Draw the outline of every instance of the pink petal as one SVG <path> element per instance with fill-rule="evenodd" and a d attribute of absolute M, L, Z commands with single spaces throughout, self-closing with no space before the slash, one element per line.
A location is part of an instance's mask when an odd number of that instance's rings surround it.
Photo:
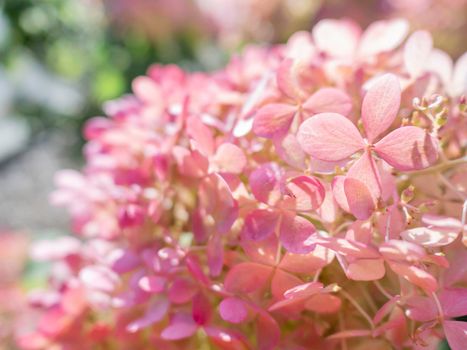
<path fill-rule="evenodd" d="M 299 273 L 306 274 L 310 275 L 316 273 L 317 270 L 329 264 L 333 261 L 335 255 L 333 251 L 324 247 L 318 244 L 315 249 L 311 253 L 305 254 L 295 254 L 288 252 L 284 256 L 279 265 L 280 268 L 294 273 Z"/>
<path fill-rule="evenodd" d="M 322 88 L 316 92 L 307 99 L 303 105 L 303 107 L 306 112 L 314 115 L 315 114 L 327 112 L 337 113 L 346 116 L 349 114 L 352 108 L 352 102 L 350 98 L 346 93 L 341 90 L 334 88 Z"/>
<path fill-rule="evenodd" d="M 272 317 L 266 312 L 262 310 L 258 313 L 257 326 L 257 331 L 256 338 L 258 339 L 258 343 L 257 350 L 268 350 L 275 349 L 280 340 L 280 336 L 281 332 L 278 324 L 273 317 Z"/>
<path fill-rule="evenodd" d="M 443 312 L 446 317 L 450 318 L 461 317 L 467 315 L 467 288 L 447 288 L 442 291 L 439 295 L 439 300 L 442 306 Z"/>
<path fill-rule="evenodd" d="M 381 307 L 379 309 L 376 313 L 372 321 L 376 324 L 380 323 L 383 319 L 386 316 L 390 313 L 400 300 L 400 296 L 395 296 L 390 299 Z"/>
<path fill-rule="evenodd" d="M 376 249 L 372 247 L 365 243 L 349 239 L 339 238 L 329 237 L 331 238 L 325 238 L 318 241 L 319 244 L 324 246 L 337 252 L 342 255 L 360 259 L 377 259 L 381 256 Z"/>
<path fill-rule="evenodd" d="M 436 280 L 432 275 L 421 269 L 415 266 L 410 265 L 406 263 L 402 263 L 388 262 L 390 267 L 395 273 L 404 278 L 413 284 L 423 289 L 429 293 L 434 292 L 438 288 L 438 284 Z"/>
<path fill-rule="evenodd" d="M 223 243 L 220 234 L 213 234 L 208 241 L 207 247 L 206 248 L 207 252 L 208 264 L 210 276 L 215 277 L 219 276 L 222 271 L 222 269 L 224 262 L 224 252 Z"/>
<path fill-rule="evenodd" d="M 244 225 L 243 232 L 246 238 L 254 240 L 262 240 L 266 238 L 274 232 L 277 226 L 280 216 L 280 214 L 276 211 L 264 209 L 256 209 L 250 213 L 246 216 Z"/>
<path fill-rule="evenodd" d="M 284 293 L 284 297 L 287 299 L 300 299 L 307 298 L 315 294 L 323 288 L 323 287 L 322 283 L 318 282 L 307 282 L 309 283 L 302 284 L 294 287 L 288 290 Z"/>
<path fill-rule="evenodd" d="M 296 135 L 289 133 L 285 137 L 281 138 L 276 138 L 273 140 L 276 151 L 279 157 L 289 165 L 298 169 L 304 169 L 306 165 L 305 164 L 306 155 L 297 140 Z"/>
<path fill-rule="evenodd" d="M 214 152 L 214 138 L 212 133 L 209 127 L 202 122 L 198 117 L 192 116 L 187 119 L 186 124 L 186 132 L 195 143 L 196 145 L 196 149 L 200 151 L 204 156 L 211 156 Z"/>
<path fill-rule="evenodd" d="M 433 228 L 421 227 L 417 227 L 404 231 L 400 234 L 402 238 L 410 242 L 416 243 L 422 245 L 426 247 L 437 247 L 447 245 L 453 242 L 458 236 L 459 232 L 449 230 L 445 231 L 441 229 Z"/>
<path fill-rule="evenodd" d="M 190 337 L 196 333 L 198 326 L 190 315 L 184 314 L 175 314 L 169 325 L 164 329 L 163 329 L 161 333 L 161 337 L 166 340 L 177 340 L 184 339 Z"/>
<path fill-rule="evenodd" d="M 177 162 L 179 172 L 183 175 L 194 177 L 202 177 L 207 173 L 209 164 L 208 159 L 201 154 L 197 151 L 191 151 L 186 148 L 179 146 L 175 146 L 172 151 L 176 164 Z"/>
<path fill-rule="evenodd" d="M 305 308 L 310 311 L 316 312 L 322 314 L 328 314 L 337 312 L 340 308 L 342 303 L 340 298 L 336 296 L 329 294 L 316 294 L 306 301 Z"/>
<path fill-rule="evenodd" d="M 317 294 L 323 287 L 322 283 L 316 282 L 308 282 L 310 283 L 301 284 L 292 288 L 288 290 L 284 293 L 284 299 L 280 300 L 269 307 L 269 311 L 274 311 L 285 307 L 289 307 L 295 305 L 301 304 L 307 299 L 313 295 Z"/>
<path fill-rule="evenodd" d="M 315 210 L 320 207 L 324 200 L 325 195 L 325 191 L 324 187 L 318 179 L 313 177 L 303 175 L 295 177 L 288 181 L 285 192 L 288 197 L 288 203 L 287 207 L 292 210 L 301 211 L 308 211 Z"/>
<path fill-rule="evenodd" d="M 250 293 L 262 288 L 268 281 L 273 272 L 272 267 L 255 263 L 248 263 L 241 263 L 236 265 L 230 269 L 225 278 L 224 284 L 227 291 L 234 293 Z"/>
<path fill-rule="evenodd" d="M 396 129 L 386 136 L 375 145 L 375 150 L 379 156 L 392 166 L 398 170 L 416 170 L 425 168 L 435 163 L 438 157 L 438 141 L 433 137 L 420 128 L 412 126 L 407 126 Z"/>
<path fill-rule="evenodd" d="M 347 269 L 346 274 L 349 279 L 360 281 L 368 281 L 377 280 L 383 278 L 385 274 L 384 259 L 359 259 L 354 262 L 349 264 Z"/>
<path fill-rule="evenodd" d="M 444 321 L 443 324 L 444 332 L 447 339 L 449 345 L 452 350 L 461 350 L 465 349 L 466 342 L 467 336 L 467 322 L 457 321 Z"/>
<path fill-rule="evenodd" d="M 314 27 L 312 33 L 314 41 L 319 50 L 323 51 L 332 57 L 351 57 L 355 52 L 361 34 L 361 30 L 358 25 L 351 21 L 343 20 L 325 19 L 318 22 Z"/>
<path fill-rule="evenodd" d="M 335 333 L 330 336 L 326 338 L 328 339 L 341 339 L 357 337 L 367 337 L 371 336 L 371 331 L 369 330 L 346 330 L 336 333 Z"/>
<path fill-rule="evenodd" d="M 212 343 L 216 346 L 216 349 L 223 350 L 245 350 L 249 349 L 237 334 L 230 331 L 225 330 L 210 326 L 208 327 L 204 327 L 204 330 Z"/>
<path fill-rule="evenodd" d="M 276 235 L 271 235 L 264 239 L 260 241 L 254 241 L 248 238 L 244 238 L 242 234 L 240 244 L 249 258 L 253 262 L 257 262 L 262 263 L 268 265 L 275 265 L 275 261 L 279 242 Z"/>
<path fill-rule="evenodd" d="M 139 280 L 138 284 L 141 289 L 147 292 L 154 293 L 158 293 L 164 290 L 165 288 L 166 283 L 166 279 L 165 277 L 157 276 L 144 276 Z"/>
<path fill-rule="evenodd" d="M 364 182 L 371 194 L 375 202 L 376 202 L 379 197 L 380 199 L 382 186 L 380 174 L 374 159 L 369 151 L 365 151 L 359 159 L 352 165 L 347 174 L 347 178 L 353 178 Z"/>
<path fill-rule="evenodd" d="M 365 220 L 369 218 L 375 210 L 376 206 L 375 200 L 372 195 L 368 188 L 362 181 L 352 178 L 346 178 L 344 181 L 344 191 L 347 198 L 348 203 L 350 211 L 357 219 L 361 220 Z"/>
<path fill-rule="evenodd" d="M 279 237 L 280 241 L 286 250 L 292 253 L 301 254 L 306 254 L 312 251 L 315 246 L 315 242 L 316 230 L 312 223 L 302 217 L 294 215 L 296 214 L 285 213 L 282 217 L 282 221 L 280 227 L 280 235 Z"/>
<path fill-rule="evenodd" d="M 416 244 L 400 240 L 390 240 L 385 242 L 380 245 L 379 250 L 385 259 L 396 260 L 400 260 L 410 262 L 416 262 L 421 260 L 425 258 L 426 254 L 425 250 L 420 246 Z"/>
<path fill-rule="evenodd" d="M 283 93 L 288 97 L 296 101 L 304 99 L 306 96 L 305 92 L 302 89 L 299 84 L 299 78 L 300 71 L 302 67 L 299 61 L 295 61 L 290 58 L 286 58 L 281 62 L 277 71 L 277 84 L 279 89 Z"/>
<path fill-rule="evenodd" d="M 344 190 L 344 183 L 347 177 L 343 176 L 336 176 L 333 178 L 332 185 L 332 190 L 333 196 L 335 200 L 338 204 L 340 208 L 347 212 L 350 212 L 349 204 Z"/>
<path fill-rule="evenodd" d="M 180 278 L 175 279 L 169 289 L 168 294 L 169 299 L 172 303 L 177 304 L 182 304 L 187 302 L 191 300 L 196 293 L 198 289 L 196 285 L 190 280 L 186 278 L 178 277 Z"/>
<path fill-rule="evenodd" d="M 216 225 L 216 228 L 219 233 L 224 233 L 228 232 L 238 216 L 238 205 L 236 201 L 233 197 L 232 193 L 226 181 L 219 174 L 211 174 L 203 179 L 199 187 L 199 198 L 201 206 L 207 212 L 204 214 L 212 216 Z"/>
<path fill-rule="evenodd" d="M 295 114 L 297 110 L 296 106 L 285 104 L 274 103 L 272 104 L 268 104 L 261 108 L 256 114 L 253 125 L 253 130 L 256 135 L 267 138 L 273 138 L 285 135 L 289 129 Z"/>
<path fill-rule="evenodd" d="M 302 280 L 294 275 L 284 271 L 280 269 L 276 269 L 271 282 L 271 291 L 272 295 L 275 299 L 279 300 L 283 299 L 285 292 L 290 289 L 297 285 L 302 283 Z"/>
<path fill-rule="evenodd" d="M 371 143 L 382 133 L 390 127 L 396 117 L 399 110 L 401 98 L 401 90 L 398 78 L 392 74 L 385 74 L 375 80 L 366 94 L 363 100 L 362 107 L 362 120 L 368 141 Z"/>
<path fill-rule="evenodd" d="M 365 145 L 361 136 L 358 130 L 350 120 L 339 114 L 333 113 L 321 113 L 303 122 L 299 128 L 297 139 L 304 151 L 315 158 L 326 161 L 338 161 L 346 158 L 358 151 L 362 149 Z"/>
<path fill-rule="evenodd" d="M 408 33 L 409 27 L 408 22 L 403 19 L 394 19 L 390 20 L 376 21 L 369 25 L 362 35 L 359 45 L 358 52 L 360 58 L 365 59 L 366 57 L 394 50 L 396 48 L 400 45 Z"/>
<path fill-rule="evenodd" d="M 132 89 L 137 97 L 144 102 L 155 105 L 158 103 L 162 103 L 163 99 L 162 92 L 160 86 L 151 78 L 144 76 L 139 76 L 133 80 L 132 85 Z"/>
<path fill-rule="evenodd" d="M 133 333 L 139 332 L 141 330 L 148 327 L 157 322 L 161 321 L 167 313 L 169 306 L 168 300 L 164 298 L 163 299 L 159 299 L 154 302 L 147 310 L 144 316 L 130 323 L 127 327 L 128 332 Z"/>
<path fill-rule="evenodd" d="M 241 173 L 244 169 L 246 165 L 247 161 L 246 157 L 243 151 L 237 146 L 231 143 L 222 143 L 218 148 L 212 160 L 217 166 L 221 172 L 225 172 L 237 174 Z"/>
<path fill-rule="evenodd" d="M 407 299 L 406 304 L 407 309 L 405 314 L 411 319 L 417 321 L 423 322 L 427 322 L 435 319 L 438 315 L 438 311 L 434 299 L 431 297 L 414 296 Z"/>
<path fill-rule="evenodd" d="M 220 303 L 219 308 L 220 315 L 222 319 L 228 322 L 234 323 L 236 324 L 244 322 L 248 316 L 248 310 L 246 305 L 241 299 L 230 297 L 225 299 Z"/>
<path fill-rule="evenodd" d="M 264 203 L 274 205 L 277 201 L 282 196 L 279 185 L 284 172 L 282 170 L 276 163 L 267 163 L 263 164 L 252 172 L 249 177 L 249 182 L 252 192 L 256 199 Z"/>
<path fill-rule="evenodd" d="M 426 31 L 416 31 L 410 36 L 405 45 L 403 54 L 405 66 L 408 72 L 412 78 L 416 78 L 423 73 L 431 51 L 433 46 L 433 41 L 430 33 Z"/>

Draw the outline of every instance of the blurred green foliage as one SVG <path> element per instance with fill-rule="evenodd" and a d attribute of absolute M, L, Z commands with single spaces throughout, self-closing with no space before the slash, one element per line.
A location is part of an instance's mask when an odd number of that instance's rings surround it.
<path fill-rule="evenodd" d="M 158 41 L 151 40 L 142 33 L 131 29 L 116 28 L 106 16 L 105 7 L 100 1 L 78 0 L 4 0 L 0 5 L 0 14 L 3 24 L 0 34 L 0 66 L 7 74 L 12 71 L 25 69 L 16 67 L 25 55 L 43 70 L 51 80 L 58 80 L 75 90 L 82 98 L 77 109 L 54 110 L 40 97 L 36 99 L 25 98 L 20 94 L 14 97 L 12 114 L 26 118 L 34 131 L 58 128 L 72 129 L 77 136 L 83 123 L 87 118 L 101 113 L 101 106 L 104 101 L 115 98 L 130 91 L 132 79 L 138 75 L 143 74 L 149 65 L 156 62 L 165 63 L 174 63 L 191 68 L 202 68 L 196 62 L 196 34 L 188 32 L 174 33 L 170 39 Z M 28 84 L 27 77 L 21 76 L 21 84 Z M 36 90 L 48 89 L 47 84 L 41 84 Z M 56 97 L 50 96 L 51 101 Z"/>

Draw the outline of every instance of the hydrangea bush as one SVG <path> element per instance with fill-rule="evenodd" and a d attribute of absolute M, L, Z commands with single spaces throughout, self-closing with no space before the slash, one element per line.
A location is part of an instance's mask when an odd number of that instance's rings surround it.
<path fill-rule="evenodd" d="M 36 260 L 53 262 L 47 289 L 31 292 L 31 321 L 16 336 L 21 349 L 435 349 L 445 337 L 453 350 L 465 349 L 467 325 L 461 318 L 467 314 L 467 231 L 466 120 L 467 54 L 454 63 L 447 54 L 432 47 L 431 34 L 420 30 L 409 35 L 407 22 L 397 19 L 372 23 L 365 31 L 349 20 L 322 20 L 310 32 L 295 33 L 286 44 L 272 47 L 249 47 L 222 70 L 211 73 L 188 73 L 175 66 L 155 66 L 133 82 L 133 94 L 105 104 L 106 117 L 93 118 L 84 129 L 86 165 L 81 172 L 65 170 L 56 175 L 57 190 L 50 196 L 53 204 L 68 207 L 76 235 L 38 243 L 31 252 Z"/>

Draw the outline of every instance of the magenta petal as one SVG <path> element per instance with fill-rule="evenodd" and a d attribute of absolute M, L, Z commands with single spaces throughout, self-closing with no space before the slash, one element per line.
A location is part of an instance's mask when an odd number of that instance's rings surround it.
<path fill-rule="evenodd" d="M 280 214 L 276 211 L 264 209 L 256 209 L 250 213 L 246 216 L 243 230 L 243 234 L 246 238 L 258 241 L 262 240 L 266 238 L 274 232 L 278 223 L 280 216 Z"/>
<path fill-rule="evenodd" d="M 235 265 L 234 267 L 230 269 L 225 278 L 224 284 L 227 291 L 234 293 L 250 293 L 262 288 L 268 281 L 273 272 L 273 268 L 272 267 L 260 264 L 247 262 Z"/>
<path fill-rule="evenodd" d="M 401 170 L 416 170 L 425 168 L 435 163 L 438 157 L 438 141 L 433 137 L 420 128 L 412 126 L 407 126 L 396 129 L 386 136 L 375 145 L 375 150 L 379 156 L 396 169 Z"/>
<path fill-rule="evenodd" d="M 389 128 L 396 117 L 400 106 L 401 96 L 401 90 L 398 78 L 391 74 L 387 74 L 376 79 L 364 97 L 362 105 L 362 119 L 368 140 L 371 143 L 382 133 Z"/>
<path fill-rule="evenodd" d="M 159 299 L 154 302 L 148 309 L 143 317 L 134 321 L 127 326 L 127 330 L 131 333 L 135 333 L 143 329 L 148 327 L 157 322 L 163 319 L 166 314 L 169 307 L 168 299 Z"/>
<path fill-rule="evenodd" d="M 161 337 L 166 340 L 177 340 L 184 339 L 190 337 L 196 333 L 198 326 L 190 315 L 184 314 L 175 314 L 172 319 L 170 323 L 161 333 Z"/>
<path fill-rule="evenodd" d="M 362 181 L 352 178 L 346 178 L 344 181 L 344 191 L 348 201 L 350 211 L 357 219 L 361 220 L 365 220 L 369 218 L 375 210 L 376 206 L 375 200 L 372 195 L 368 188 Z"/>
<path fill-rule="evenodd" d="M 248 310 L 246 304 L 240 299 L 231 297 L 225 299 L 220 303 L 219 307 L 220 315 L 223 320 L 236 324 L 245 321 L 248 315 Z"/>
<path fill-rule="evenodd" d="M 279 188 L 280 181 L 283 175 L 282 169 L 275 163 L 267 163 L 262 165 L 251 173 L 249 177 L 249 183 L 253 194 L 256 199 L 264 203 L 273 205 L 281 197 L 280 186 Z"/>
<path fill-rule="evenodd" d="M 147 292 L 153 293 L 157 293 L 163 291 L 165 288 L 166 283 L 166 279 L 165 277 L 157 276 L 144 276 L 139 280 L 138 284 L 141 289 Z"/>
<path fill-rule="evenodd" d="M 467 322 L 457 321 L 453 321 L 444 321 L 443 324 L 444 332 L 450 347 L 453 350 L 464 350 L 466 345 L 467 333 Z"/>
<path fill-rule="evenodd" d="M 197 324 L 202 326 L 208 324 L 211 318 L 212 310 L 211 305 L 209 300 L 204 293 L 200 292 L 194 296 L 192 303 L 192 314 L 193 318 Z"/>
<path fill-rule="evenodd" d="M 253 126 L 253 130 L 256 135 L 267 138 L 271 138 L 287 134 L 297 109 L 298 108 L 292 105 L 275 103 L 266 105 L 258 111 L 254 119 Z"/>
<path fill-rule="evenodd" d="M 169 298 L 172 303 L 179 304 L 185 303 L 191 300 L 196 293 L 198 288 L 191 280 L 184 278 L 180 277 L 175 279 L 169 289 L 168 294 Z"/>
<path fill-rule="evenodd" d="M 358 151 L 362 149 L 365 145 L 359 131 L 351 121 L 342 115 L 334 113 L 321 113 L 304 121 L 299 128 L 297 136 L 298 141 L 305 152 L 318 159 L 326 161 L 338 161 L 346 158 Z"/>
<path fill-rule="evenodd" d="M 349 114 L 352 108 L 352 102 L 350 98 L 346 93 L 341 90 L 334 88 L 322 88 L 316 92 L 307 99 L 303 105 L 304 110 L 309 113 L 314 114 L 329 112 L 336 113 L 346 116 Z"/>
<path fill-rule="evenodd" d="M 286 250 L 292 253 L 301 254 L 305 254 L 309 253 L 314 249 L 315 245 L 316 230 L 312 223 L 305 219 L 305 218 L 288 213 L 284 213 L 280 227 L 280 241 Z"/>

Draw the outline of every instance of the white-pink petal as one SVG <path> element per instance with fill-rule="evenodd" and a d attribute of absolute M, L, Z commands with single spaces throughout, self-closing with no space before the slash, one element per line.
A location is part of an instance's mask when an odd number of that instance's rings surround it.
<path fill-rule="evenodd" d="M 426 31 L 415 31 L 409 38 L 405 44 L 403 54 L 404 62 L 406 69 L 412 78 L 417 78 L 425 71 L 430 54 L 433 47 L 433 41 L 430 33 Z"/>
<path fill-rule="evenodd" d="M 306 112 L 312 114 L 316 114 L 328 112 L 337 113 L 346 116 L 351 112 L 352 106 L 352 102 L 350 98 L 346 93 L 339 89 L 335 88 L 322 88 L 309 97 L 304 103 L 303 108 Z"/>

